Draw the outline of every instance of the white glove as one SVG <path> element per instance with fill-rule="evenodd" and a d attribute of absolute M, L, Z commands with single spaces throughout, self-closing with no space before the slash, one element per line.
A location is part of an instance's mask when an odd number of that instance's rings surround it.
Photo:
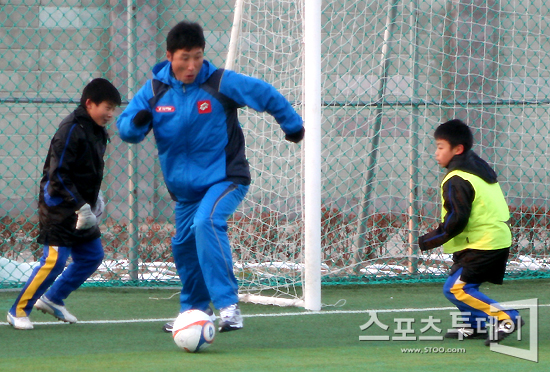
<path fill-rule="evenodd" d="M 75 212 L 78 216 L 76 226 L 76 230 L 82 230 L 89 229 L 93 227 L 97 224 L 97 220 L 95 215 L 92 212 L 89 204 L 84 204 L 79 210 Z"/>
<path fill-rule="evenodd" d="M 93 214 L 98 218 L 101 216 L 104 210 L 105 206 L 105 204 L 102 192 L 100 191 L 99 191 L 96 203 L 92 209 L 91 209 Z"/>

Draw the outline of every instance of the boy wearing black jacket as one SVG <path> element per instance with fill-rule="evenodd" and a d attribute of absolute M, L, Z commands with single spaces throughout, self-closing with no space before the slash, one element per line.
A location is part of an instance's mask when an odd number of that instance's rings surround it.
<path fill-rule="evenodd" d="M 105 125 L 113 119 L 116 107 L 121 105 L 121 97 L 117 89 L 107 80 L 99 78 L 93 80 L 84 88 L 79 107 L 62 121 L 51 142 L 44 166 L 39 195 L 38 207 L 40 230 L 37 242 L 43 245 L 44 252 L 39 264 L 34 270 L 7 315 L 8 323 L 17 329 L 29 330 L 34 328 L 28 316 L 34 307 L 63 321 L 70 323 L 76 323 L 78 319 L 65 308 L 64 301 L 71 293 L 82 285 L 95 271 L 101 263 L 104 255 L 97 219 L 103 211 L 104 202 L 100 192 L 100 187 L 103 177 L 104 162 L 103 158 L 108 140 Z M 66 262 L 70 255 L 73 262 L 64 270 Z"/>

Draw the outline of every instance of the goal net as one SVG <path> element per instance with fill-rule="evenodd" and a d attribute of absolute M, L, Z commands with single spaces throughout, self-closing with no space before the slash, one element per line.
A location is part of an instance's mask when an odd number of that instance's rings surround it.
<path fill-rule="evenodd" d="M 235 270 L 240 281 L 240 298 L 245 301 L 303 306 L 302 293 L 297 287 L 302 287 L 304 274 L 303 152 L 300 146 L 285 141 L 283 131 L 270 115 L 245 108 L 239 113 L 247 141 L 247 156 L 251 167 L 252 183 L 246 199 L 241 209 L 231 219 L 230 232 L 236 257 Z M 297 112 L 303 115 L 303 70 L 304 66 L 303 43 L 303 3 L 299 1 L 258 2 L 237 0 L 232 36 L 226 67 L 241 73 L 260 78 L 271 83 L 292 103 Z"/>
<path fill-rule="evenodd" d="M 495 168 L 512 212 L 511 224 L 514 240 L 508 272 L 511 277 L 548 276 L 550 267 L 547 230 L 548 192 L 546 187 L 548 116 L 550 26 L 535 2 L 493 1 L 474 3 L 470 1 L 326 1 L 322 2 L 322 123 L 306 123 L 306 128 L 319 124 L 322 129 L 322 191 L 321 244 L 322 264 L 320 268 L 324 283 L 382 282 L 438 280 L 447 273 L 452 260 L 439 249 L 422 255 L 414 247 L 417 238 L 438 223 L 440 210 L 439 186 L 443 173 L 434 160 L 433 131 L 438 124 L 452 118 L 464 119 L 475 131 L 475 150 Z M 304 158 L 293 146 L 286 143 L 278 127 L 269 116 L 246 110 L 242 116 L 248 142 L 254 182 L 246 202 L 233 221 L 234 240 L 243 293 L 301 299 L 304 271 L 303 210 L 302 195 L 313 190 L 303 190 Z M 235 65 L 235 71 L 263 78 L 276 86 L 303 113 L 303 72 L 310 66 L 304 65 L 304 3 L 300 1 L 244 1 Z"/>

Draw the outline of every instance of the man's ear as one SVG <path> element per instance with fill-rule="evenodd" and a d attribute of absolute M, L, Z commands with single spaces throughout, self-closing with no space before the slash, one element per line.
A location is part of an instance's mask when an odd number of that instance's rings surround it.
<path fill-rule="evenodd" d="M 463 153 L 464 153 L 464 146 L 461 144 L 457 145 L 454 149 L 454 155 L 459 155 Z"/>

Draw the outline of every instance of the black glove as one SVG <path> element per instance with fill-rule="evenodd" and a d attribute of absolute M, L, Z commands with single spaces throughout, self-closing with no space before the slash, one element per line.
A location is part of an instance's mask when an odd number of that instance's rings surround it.
<path fill-rule="evenodd" d="M 424 236 L 420 236 L 418 239 L 417 243 L 418 247 L 422 252 L 433 249 L 434 248 L 427 248 L 424 243 Z"/>
<path fill-rule="evenodd" d="M 133 121 L 134 125 L 139 128 L 143 127 L 147 125 L 153 120 L 153 116 L 152 115 L 149 111 L 144 109 L 145 110 L 141 110 L 134 116 Z"/>
<path fill-rule="evenodd" d="M 286 140 L 295 143 L 299 143 L 304 137 L 305 132 L 305 128 L 303 126 L 300 131 L 290 134 L 286 134 L 285 137 Z"/>

